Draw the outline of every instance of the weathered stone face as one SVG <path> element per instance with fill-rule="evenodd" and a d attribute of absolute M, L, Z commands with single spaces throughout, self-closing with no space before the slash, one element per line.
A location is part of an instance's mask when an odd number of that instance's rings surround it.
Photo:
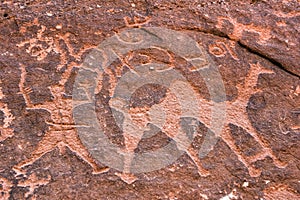
<path fill-rule="evenodd" d="M 98 2 L 94 1 L 76 3 L 72 1 L 56 2 L 39 1 L 22 3 L 7 1 L 1 3 L 0 18 L 0 185 L 0 199 L 224 199 L 300 199 L 299 146 L 300 115 L 299 26 L 300 20 L 299 1 L 172 1 L 160 2 L 148 0 L 131 2 L 119 1 Z M 88 131 L 86 136 L 81 130 L 91 130 L 91 123 L 77 123 L 92 118 L 99 124 L 99 129 L 117 150 L 114 154 L 106 148 L 99 152 L 103 145 L 101 138 Z M 170 150 L 167 158 L 157 156 L 151 163 L 147 156 L 165 149 Z M 86 104 L 81 98 L 91 97 L 88 101 L 95 115 L 88 115 Z M 110 57 L 116 58 L 103 70 L 103 65 Z M 106 43 L 115 36 L 120 43 Z M 110 163 L 105 162 L 101 156 L 108 156 Z M 82 115 L 84 119 L 77 119 L 78 109 Z M 146 39 L 141 41 L 141 32 Z M 193 45 L 200 49 L 194 51 Z M 77 80 L 81 76 L 87 79 Z M 95 63 L 90 64 L 95 56 Z M 217 133 L 220 123 L 222 128 Z"/>

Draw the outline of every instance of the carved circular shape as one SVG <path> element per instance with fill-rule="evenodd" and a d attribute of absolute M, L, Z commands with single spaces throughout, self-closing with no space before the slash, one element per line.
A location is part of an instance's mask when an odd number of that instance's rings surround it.
<path fill-rule="evenodd" d="M 209 47 L 209 52 L 217 57 L 224 57 L 226 53 L 226 51 L 222 45 L 218 44 L 210 44 Z"/>
<path fill-rule="evenodd" d="M 131 51 L 156 47 L 167 50 L 183 58 L 194 66 L 190 70 L 194 72 L 200 73 L 208 88 L 211 100 L 211 114 L 208 134 L 206 136 L 199 152 L 200 157 L 206 156 L 213 148 L 223 128 L 223 124 L 225 120 L 225 101 L 226 97 L 223 83 L 217 67 L 213 63 L 209 57 L 201 47 L 199 47 L 198 43 L 186 35 L 172 30 L 156 27 L 149 28 L 135 28 L 126 30 L 105 40 L 87 56 L 76 78 L 73 88 L 73 117 L 81 140 L 93 157 L 100 162 L 110 167 L 123 172 L 130 173 L 142 173 L 157 170 L 166 166 L 174 162 L 187 150 L 195 136 L 189 137 L 184 133 L 185 126 L 181 124 L 178 130 L 174 130 L 176 133 L 169 144 L 157 150 L 140 154 L 132 152 L 124 151 L 111 142 L 104 133 L 100 125 L 95 112 L 95 91 L 99 77 L 111 64 L 115 60 Z M 196 120 L 202 114 L 197 105 L 198 100 L 193 89 L 184 76 L 174 69 L 170 68 L 166 68 L 160 64 L 154 63 L 136 66 L 135 72 L 130 71 L 124 74 L 118 82 L 115 88 L 113 97 L 110 100 L 110 106 L 116 110 L 122 112 L 125 116 L 123 133 L 138 140 L 142 137 L 143 130 L 135 125 L 130 116 L 128 108 L 129 100 L 134 91 L 146 84 L 158 84 L 170 89 L 171 92 L 175 95 L 179 102 L 181 110 L 181 118 L 188 117 Z M 164 125 L 156 125 L 161 128 Z"/>

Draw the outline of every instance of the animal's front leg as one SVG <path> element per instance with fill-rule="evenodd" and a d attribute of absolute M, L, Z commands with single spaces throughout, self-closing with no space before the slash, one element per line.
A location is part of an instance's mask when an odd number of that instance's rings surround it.
<path fill-rule="evenodd" d="M 17 177 L 18 175 L 22 175 L 26 176 L 27 171 L 23 169 L 25 167 L 32 164 L 40 158 L 45 154 L 55 149 L 59 142 L 60 142 L 60 138 L 56 137 L 57 135 L 58 134 L 54 132 L 56 131 L 48 131 L 43 138 L 39 143 L 36 149 L 31 154 L 28 158 L 22 161 L 18 164 L 13 167 L 13 169 L 16 173 Z"/>
<path fill-rule="evenodd" d="M 123 168 L 123 172 L 121 173 L 117 173 L 118 176 L 125 182 L 129 184 L 130 184 L 137 180 L 137 178 L 131 171 L 132 160 L 134 159 L 134 151 L 137 147 L 139 142 L 141 139 L 143 135 L 143 131 L 142 127 L 139 127 L 132 119 L 131 121 L 131 116 L 127 114 L 125 118 L 123 126 L 123 130 L 125 141 L 124 163 Z"/>
<path fill-rule="evenodd" d="M 95 161 L 91 156 L 78 137 L 77 132 L 76 134 L 75 130 L 67 130 L 66 132 L 65 130 L 66 138 L 66 145 L 69 149 L 75 153 L 82 159 L 90 165 L 93 169 L 93 174 L 101 174 L 107 172 L 111 168 L 107 167 L 99 167 L 97 163 Z"/>

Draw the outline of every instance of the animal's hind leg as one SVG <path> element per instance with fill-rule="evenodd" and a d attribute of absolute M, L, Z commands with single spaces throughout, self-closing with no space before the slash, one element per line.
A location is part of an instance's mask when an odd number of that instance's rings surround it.
<path fill-rule="evenodd" d="M 256 177 L 260 176 L 261 172 L 261 170 L 257 169 L 252 166 L 250 161 L 248 160 L 250 159 L 246 159 L 239 148 L 235 145 L 234 139 L 232 138 L 230 128 L 229 129 L 228 125 L 222 133 L 221 136 L 224 141 L 229 147 L 237 156 L 239 160 L 243 163 L 248 170 L 251 177 Z"/>
<path fill-rule="evenodd" d="M 78 136 L 74 130 L 70 130 L 65 132 L 69 132 L 68 134 L 66 143 L 70 150 L 77 154 L 78 156 L 90 165 L 93 169 L 93 174 L 99 174 L 107 172 L 109 169 L 108 167 L 100 168 L 98 165 L 91 156 L 78 137 Z"/>
<path fill-rule="evenodd" d="M 29 158 L 21 162 L 13 167 L 13 169 L 16 173 L 18 175 L 26 175 L 26 171 L 21 168 L 23 168 L 31 164 L 32 164 L 40 158 L 45 154 L 51 151 L 56 147 L 59 142 L 58 138 L 55 138 L 52 133 L 54 132 L 48 131 L 43 138 L 39 143 L 37 147 L 31 154 Z"/>
<path fill-rule="evenodd" d="M 205 177 L 211 174 L 204 168 L 203 167 L 201 162 L 198 156 L 198 152 L 192 147 L 189 147 L 186 151 L 186 152 L 188 155 L 193 161 L 196 165 L 197 166 L 198 172 L 200 176 Z"/>
<path fill-rule="evenodd" d="M 259 154 L 250 157 L 249 159 L 251 163 L 255 162 L 259 160 L 261 160 L 268 156 L 272 159 L 276 167 L 283 168 L 287 166 L 287 164 L 279 160 L 273 152 L 271 148 L 264 142 L 260 139 L 257 132 L 251 127 L 247 129 L 247 132 L 260 144 L 263 149 L 262 148 L 262 153 L 257 153 Z"/>

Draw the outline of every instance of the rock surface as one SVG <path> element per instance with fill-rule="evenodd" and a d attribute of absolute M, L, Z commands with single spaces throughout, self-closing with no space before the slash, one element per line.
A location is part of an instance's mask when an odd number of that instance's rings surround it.
<path fill-rule="evenodd" d="M 300 199 L 300 134 L 300 51 L 300 3 L 296 0 L 277 1 L 273 0 L 233 1 L 225 0 L 203 1 L 103 1 L 9 1 L 1 1 L 0 20 L 0 161 L 0 199 L 223 199 Z M 216 66 L 222 78 L 226 94 L 226 117 L 223 129 L 212 149 L 203 156 L 199 156 L 198 152 L 213 129 L 210 106 L 221 103 L 213 100 L 205 78 L 183 57 L 173 52 L 160 48 L 138 49 L 119 56 L 103 73 L 99 73 L 98 85 L 94 92 L 97 120 L 109 140 L 119 148 L 139 155 L 160 149 L 173 142 L 183 154 L 173 162 L 157 170 L 139 173 L 132 173 L 115 169 L 96 159 L 79 136 L 73 117 L 72 102 L 73 88 L 83 63 L 95 47 L 107 39 L 128 29 L 158 27 L 174 30 L 191 38 L 202 48 L 207 60 L 203 63 Z M 138 70 L 137 66 L 158 63 L 181 74 L 196 92 L 196 100 L 199 104 L 186 106 L 195 109 L 200 108 L 200 119 L 180 118 L 182 111 L 178 99 L 171 91 L 188 91 L 187 87 L 174 86 L 173 90 L 159 84 L 146 84 L 133 92 L 126 109 L 118 100 L 111 104 L 115 88 L 123 77 Z M 185 149 L 180 149 L 181 140 L 176 138 L 175 132 L 186 122 L 184 133 L 194 135 L 191 145 Z M 137 138 L 128 135 L 126 123 L 144 127 L 143 137 Z M 189 95 L 185 95 L 182 99 L 188 101 Z M 127 123 L 128 115 L 133 120 Z"/>

